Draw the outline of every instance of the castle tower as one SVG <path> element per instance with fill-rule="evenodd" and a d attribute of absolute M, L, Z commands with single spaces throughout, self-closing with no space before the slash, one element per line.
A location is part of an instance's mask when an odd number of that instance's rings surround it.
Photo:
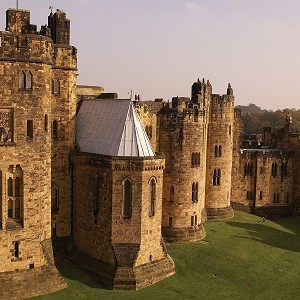
<path fill-rule="evenodd" d="M 36 26 L 30 24 L 30 11 L 10 9 L 7 12 L 7 30 L 0 32 L 1 45 L 0 50 L 0 74 L 1 78 L 0 95 L 0 211 L 0 299 L 22 298 L 56 291 L 66 286 L 54 266 L 51 242 L 51 132 L 50 128 L 52 95 L 51 90 L 51 84 L 53 43 L 51 39 L 36 33 Z"/>
<path fill-rule="evenodd" d="M 166 105 L 161 111 L 159 118 L 159 151 L 165 154 L 166 162 L 166 168 L 164 173 L 163 196 L 163 217 L 162 224 L 163 235 L 167 241 L 199 240 L 205 236 L 205 231 L 202 223 L 206 220 L 204 207 L 205 201 L 205 184 L 207 129 L 206 116 L 209 108 L 211 84 L 197 81 L 193 86 L 199 93 L 196 99 L 193 97 L 195 93 L 192 93 L 192 99 L 175 97 L 172 101 L 172 106 Z"/>
<path fill-rule="evenodd" d="M 74 134 L 75 130 L 76 94 L 77 49 L 69 44 L 70 28 L 70 21 L 66 18 L 66 14 L 59 9 L 53 15 L 52 12 L 48 18 L 48 29 L 50 29 L 50 34 L 53 40 L 53 61 L 51 83 L 51 95 L 52 99 L 51 112 L 51 130 L 52 152 L 51 169 L 52 167 L 52 235 L 60 237 L 71 235 L 71 171 L 69 161 L 69 152 L 74 148 L 75 138 Z M 49 30 L 44 30 L 46 35 Z"/>
<path fill-rule="evenodd" d="M 106 99 L 84 100 L 80 107 L 76 122 L 76 136 L 78 151 L 72 153 L 74 188 L 74 243 L 77 250 L 77 262 L 82 263 L 88 271 L 110 288 L 117 289 L 139 289 L 166 278 L 174 273 L 174 263 L 167 253 L 161 233 L 162 213 L 162 193 L 164 160 L 161 155 L 155 155 L 153 151 L 146 133 L 130 100 Z"/>
<path fill-rule="evenodd" d="M 229 83 L 227 90 L 227 94 L 222 96 L 216 94 L 212 94 L 208 135 L 207 167 L 206 178 L 206 196 L 205 205 L 207 214 L 207 218 L 224 218 L 233 216 L 233 211 L 230 205 L 231 183 L 232 158 L 233 152 L 233 132 L 234 110 L 234 100 L 233 91 Z"/>

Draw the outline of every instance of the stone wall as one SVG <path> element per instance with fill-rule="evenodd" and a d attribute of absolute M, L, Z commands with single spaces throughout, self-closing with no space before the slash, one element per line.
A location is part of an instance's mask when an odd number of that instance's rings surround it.
<path fill-rule="evenodd" d="M 293 153 L 289 152 L 274 150 L 241 150 L 240 155 L 237 159 L 238 163 L 236 169 L 234 169 L 232 191 L 232 200 L 237 208 L 240 205 L 251 208 L 251 212 L 268 210 L 268 212 L 272 212 L 274 210 L 279 211 L 281 206 L 283 211 L 286 211 L 286 207 L 289 207 L 294 200 L 293 190 L 294 176 L 294 157 Z M 284 164 L 286 167 L 286 172 L 283 168 Z M 279 215 L 276 211 L 275 215 Z"/>

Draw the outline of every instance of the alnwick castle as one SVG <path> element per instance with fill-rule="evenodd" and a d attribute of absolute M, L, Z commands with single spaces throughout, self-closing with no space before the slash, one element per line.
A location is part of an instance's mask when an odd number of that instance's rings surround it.
<path fill-rule="evenodd" d="M 231 218 L 234 213 L 233 209 L 245 210 L 268 218 L 300 214 L 300 133 L 292 127 L 292 117 L 288 115 L 282 129 L 264 128 L 262 146 L 244 149 L 240 147 L 242 134 L 241 112 L 234 108 L 234 95 L 230 83 L 222 96 L 213 92 L 212 84 L 207 80 L 197 80 L 192 84 L 190 97 L 174 97 L 171 102 L 158 99 L 143 102 L 137 97 L 130 99 L 119 99 L 116 93 L 105 93 L 101 87 L 76 85 L 77 61 L 77 49 L 70 45 L 70 22 L 63 11 L 50 12 L 47 24 L 39 29 L 30 23 L 29 10 L 9 9 L 6 13 L 6 29 L 0 32 L 0 287 L 0 299 L 19 299 L 53 292 L 65 288 L 66 284 L 55 267 L 52 244 L 62 240 L 68 249 L 66 256 L 108 288 L 130 290 L 146 287 L 175 273 L 175 265 L 166 248 L 165 242 L 196 241 L 205 237 L 205 220 L 211 219 Z"/>

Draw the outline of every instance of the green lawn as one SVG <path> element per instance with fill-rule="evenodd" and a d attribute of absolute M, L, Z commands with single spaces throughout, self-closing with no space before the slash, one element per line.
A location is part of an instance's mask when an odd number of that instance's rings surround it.
<path fill-rule="evenodd" d="M 300 217 L 293 217 L 285 218 L 275 222 L 270 221 L 262 222 L 262 218 L 241 212 L 235 212 L 235 217 L 229 220 L 221 221 L 209 221 L 205 223 L 207 235 L 203 242 L 197 243 L 180 243 L 167 245 L 169 253 L 175 261 L 176 269 L 175 275 L 147 288 L 137 291 L 127 292 L 105 290 L 89 278 L 86 273 L 78 269 L 70 263 L 57 266 L 70 288 L 53 294 L 36 298 L 37 299 L 141 299 L 262 299 L 300 299 Z"/>

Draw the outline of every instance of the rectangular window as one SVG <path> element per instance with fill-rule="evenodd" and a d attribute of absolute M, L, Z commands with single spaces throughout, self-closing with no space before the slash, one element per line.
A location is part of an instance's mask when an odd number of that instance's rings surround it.
<path fill-rule="evenodd" d="M 17 241 L 15 242 L 14 243 L 14 248 L 13 253 L 14 257 L 19 258 L 19 242 Z"/>
<path fill-rule="evenodd" d="M 195 225 L 197 225 L 197 215 L 195 215 Z"/>
<path fill-rule="evenodd" d="M 7 195 L 11 197 L 13 196 L 13 179 L 10 177 L 7 182 Z"/>
<path fill-rule="evenodd" d="M 286 201 L 288 204 L 290 199 L 289 198 L 289 193 L 287 193 L 286 196 Z"/>
<path fill-rule="evenodd" d="M 52 125 L 52 138 L 58 138 L 58 122 L 57 120 L 53 120 Z"/>
<path fill-rule="evenodd" d="M 194 224 L 194 216 L 191 216 L 191 226 L 194 226 L 195 222 Z"/>
<path fill-rule="evenodd" d="M 44 121 L 44 129 L 47 133 L 48 131 L 48 116 L 49 115 L 45 114 Z"/>
<path fill-rule="evenodd" d="M 32 140 L 33 136 L 33 120 L 27 120 L 27 138 L 31 138 Z"/>
<path fill-rule="evenodd" d="M 263 197 L 262 192 L 263 191 L 260 191 L 260 199 L 261 201 Z"/>
<path fill-rule="evenodd" d="M 172 221 L 172 217 L 169 217 L 169 227 L 172 227 L 173 226 Z"/>

